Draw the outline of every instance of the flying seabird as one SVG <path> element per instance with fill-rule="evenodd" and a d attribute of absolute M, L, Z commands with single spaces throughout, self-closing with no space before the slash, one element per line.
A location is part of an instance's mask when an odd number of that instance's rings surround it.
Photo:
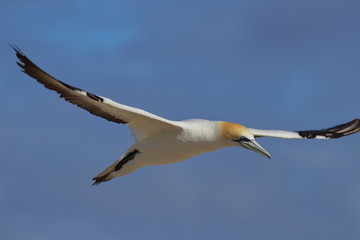
<path fill-rule="evenodd" d="M 347 123 L 330 128 L 318 130 L 296 131 L 264 130 L 248 128 L 240 124 L 221 121 L 214 121 L 199 119 L 193 119 L 181 121 L 172 121 L 150 113 L 140 109 L 124 105 L 75 87 L 56 79 L 38 67 L 17 48 L 13 47 L 21 63 L 17 62 L 24 72 L 49 89 L 57 92 L 60 97 L 73 104 L 109 121 L 121 124 L 127 124 L 130 128 L 135 139 L 135 143 L 119 158 L 110 166 L 93 178 L 95 185 L 132 172 L 144 166 L 168 164 L 182 161 L 203 153 L 227 147 L 237 146 L 252 150 L 270 159 L 270 154 L 254 140 L 258 137 L 271 137 L 293 139 L 327 139 L 343 137 L 360 131 L 360 119 L 355 119 Z"/>

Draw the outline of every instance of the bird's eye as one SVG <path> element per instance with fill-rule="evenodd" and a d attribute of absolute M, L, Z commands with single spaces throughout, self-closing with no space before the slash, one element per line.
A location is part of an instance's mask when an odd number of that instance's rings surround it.
<path fill-rule="evenodd" d="M 241 136 L 238 141 L 241 142 L 250 142 L 251 140 L 245 137 L 246 136 Z"/>

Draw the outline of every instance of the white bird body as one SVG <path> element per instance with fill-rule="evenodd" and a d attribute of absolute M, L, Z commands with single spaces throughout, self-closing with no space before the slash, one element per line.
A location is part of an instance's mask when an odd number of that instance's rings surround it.
<path fill-rule="evenodd" d="M 112 175 L 113 177 L 127 174 L 143 166 L 158 165 L 180 162 L 201 154 L 219 149 L 239 145 L 232 141 L 227 141 L 223 138 L 222 131 L 222 122 L 197 119 L 174 122 L 180 129 L 170 131 L 168 130 L 153 134 L 138 141 L 127 150 L 124 156 L 120 157 L 114 164 L 118 164 L 127 154 L 137 149 L 139 152 L 135 159 L 133 160 L 131 165 L 125 164 L 123 171 L 115 172 Z M 104 174 L 103 172 L 98 175 Z"/>
<path fill-rule="evenodd" d="M 258 137 L 272 137 L 292 139 L 323 139 L 343 137 L 360 131 L 360 119 L 355 119 L 350 122 L 326 129 L 301 131 L 264 130 L 249 128 L 239 124 L 222 121 L 213 121 L 198 119 L 193 119 L 182 121 L 172 121 L 147 112 L 143 110 L 117 103 L 107 98 L 99 96 L 67 84 L 56 79 L 42 70 L 33 63 L 18 49 L 14 48 L 21 63 L 17 63 L 25 73 L 32 77 L 49 89 L 56 91 L 63 98 L 95 115 L 115 123 L 126 124 L 130 127 L 135 138 L 135 143 L 116 161 L 93 179 L 95 184 L 110 180 L 115 177 L 128 174 L 144 166 L 168 164 L 182 161 L 203 153 L 227 147 L 238 146 L 251 150 L 270 158 L 270 154 L 254 140 Z"/>
<path fill-rule="evenodd" d="M 228 147 L 232 144 L 236 144 L 223 139 L 221 133 L 220 124 L 219 122 L 204 120 L 190 120 L 177 123 L 182 126 L 182 130 L 178 131 L 167 131 L 156 134 L 143 139 L 135 144 L 134 148 L 144 149 L 151 159 L 147 165 L 155 165 L 179 162 L 203 153 L 216 150 L 221 148 Z"/>

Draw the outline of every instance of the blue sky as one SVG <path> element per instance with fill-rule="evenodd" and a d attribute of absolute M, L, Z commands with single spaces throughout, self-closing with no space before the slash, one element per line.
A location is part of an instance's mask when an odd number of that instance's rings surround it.
<path fill-rule="evenodd" d="M 270 1 L 263 0 L 183 1 L 39 1 L 14 0 L 0 2 L 0 115 L 2 123 L 0 129 L 0 239 L 7 239 L 176 239 L 358 239 L 360 235 L 360 183 L 359 134 L 336 140 L 318 141 L 259 139 L 260 144 L 274 157 L 269 160 L 253 152 L 241 148 L 222 149 L 176 164 L 143 168 L 129 175 L 92 188 L 90 179 L 117 159 L 134 140 L 127 127 L 105 121 L 71 105 L 20 72 L 14 53 L 8 44 L 16 44 L 38 65 L 62 81 L 125 104 L 141 108 L 172 120 L 199 118 L 237 122 L 253 128 L 299 130 L 330 127 L 359 117 L 360 57 L 359 1 L 334 0 Z"/>

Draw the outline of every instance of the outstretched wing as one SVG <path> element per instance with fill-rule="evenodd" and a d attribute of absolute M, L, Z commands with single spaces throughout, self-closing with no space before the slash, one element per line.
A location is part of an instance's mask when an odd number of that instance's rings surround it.
<path fill-rule="evenodd" d="M 349 135 L 360 131 L 360 119 L 355 119 L 347 123 L 338 125 L 330 128 L 318 130 L 294 131 L 295 132 L 290 131 L 272 130 L 249 129 L 255 137 L 272 137 L 292 139 L 326 139 L 337 138 Z"/>
<path fill-rule="evenodd" d="M 172 131 L 181 129 L 181 127 L 177 125 L 177 122 L 168 120 L 140 109 L 131 107 L 117 103 L 107 98 L 96 95 L 65 83 L 56 79 L 38 67 L 31 61 L 17 48 L 13 47 L 21 63 L 17 62 L 18 65 L 22 68 L 24 73 L 35 79 L 49 89 L 57 92 L 63 98 L 67 101 L 80 107 L 95 115 L 116 123 L 123 124 L 127 124 L 131 129 L 133 134 L 137 140 L 139 140 L 149 135 L 162 131 L 172 130 Z"/>

